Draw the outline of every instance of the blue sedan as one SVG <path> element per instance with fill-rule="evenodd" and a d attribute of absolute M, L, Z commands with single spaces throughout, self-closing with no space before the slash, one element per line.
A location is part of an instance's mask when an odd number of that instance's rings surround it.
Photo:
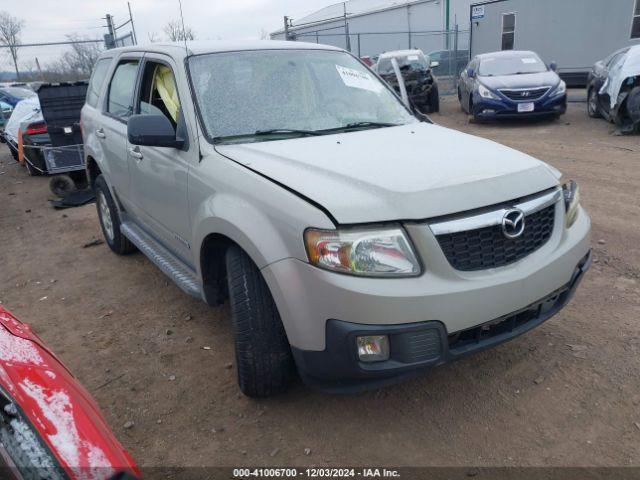
<path fill-rule="evenodd" d="M 548 67 L 536 53 L 528 51 L 504 51 L 479 55 L 473 58 L 461 74 L 459 79 L 458 96 L 462 109 L 479 120 L 486 119 L 513 118 L 540 116 L 558 117 L 566 112 L 567 102 L 566 84 L 560 78 L 556 72 L 556 67 L 553 63 Z"/>

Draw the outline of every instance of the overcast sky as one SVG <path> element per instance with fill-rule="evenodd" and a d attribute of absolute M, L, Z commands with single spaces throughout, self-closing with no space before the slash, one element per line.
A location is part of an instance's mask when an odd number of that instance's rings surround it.
<path fill-rule="evenodd" d="M 269 32 L 282 28 L 284 15 L 300 17 L 336 2 L 335 0 L 182 0 L 185 24 L 193 28 L 199 39 L 234 39 L 259 38 L 262 30 Z M 106 31 L 103 18 L 107 12 L 115 17 L 117 26 L 128 19 L 127 0 L 1 0 L 0 9 L 26 21 L 22 39 L 23 43 L 55 41 L 64 40 L 67 34 L 76 34 L 100 39 Z M 130 0 L 139 42 L 146 41 L 151 32 L 163 38 L 162 27 L 167 21 L 179 18 L 179 0 Z M 20 50 L 20 63 L 32 61 L 37 56 L 42 64 L 56 59 L 65 47 L 25 47 Z M 11 63 L 4 51 L 0 55 L 0 70 L 11 69 Z"/>

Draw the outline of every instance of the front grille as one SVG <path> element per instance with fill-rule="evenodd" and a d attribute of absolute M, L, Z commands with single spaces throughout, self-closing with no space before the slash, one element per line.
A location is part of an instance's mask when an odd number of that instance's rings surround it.
<path fill-rule="evenodd" d="M 521 236 L 515 239 L 508 239 L 503 233 L 501 224 L 473 230 L 440 235 L 436 237 L 448 261 L 456 270 L 465 271 L 475 271 L 505 266 L 522 259 L 542 247 L 550 238 L 553 230 L 555 219 L 555 204 L 536 212 L 525 216 L 525 229 Z"/>
<path fill-rule="evenodd" d="M 543 87 L 539 88 L 536 88 L 524 90 L 515 90 L 501 89 L 500 92 L 508 98 L 512 100 L 519 101 L 533 101 L 537 100 L 541 98 L 549 91 L 550 87 Z"/>

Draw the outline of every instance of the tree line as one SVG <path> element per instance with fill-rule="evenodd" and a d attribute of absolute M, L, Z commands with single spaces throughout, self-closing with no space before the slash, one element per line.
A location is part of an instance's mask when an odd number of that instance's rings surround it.
<path fill-rule="evenodd" d="M 13 16 L 5 11 L 0 11 L 0 50 L 6 50 L 13 64 L 17 81 L 24 82 L 32 82 L 36 81 L 53 82 L 85 80 L 89 78 L 94 64 L 105 46 L 100 42 L 87 42 L 90 38 L 74 34 L 65 36 L 69 42 L 69 48 L 56 60 L 41 66 L 36 56 L 26 61 L 19 62 L 24 51 L 22 37 L 25 27 L 25 21 Z M 168 41 L 174 42 L 195 40 L 197 36 L 193 29 L 187 26 L 183 27 L 179 21 L 169 21 L 162 29 Z M 148 42 L 155 42 L 163 39 L 153 32 L 148 35 Z"/>

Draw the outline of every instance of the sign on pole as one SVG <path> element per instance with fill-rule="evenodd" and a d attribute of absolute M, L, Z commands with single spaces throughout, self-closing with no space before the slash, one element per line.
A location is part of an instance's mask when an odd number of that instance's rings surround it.
<path fill-rule="evenodd" d="M 485 6 L 483 5 L 479 5 L 477 6 L 473 6 L 472 9 L 472 19 L 473 21 L 480 20 L 485 18 Z"/>

